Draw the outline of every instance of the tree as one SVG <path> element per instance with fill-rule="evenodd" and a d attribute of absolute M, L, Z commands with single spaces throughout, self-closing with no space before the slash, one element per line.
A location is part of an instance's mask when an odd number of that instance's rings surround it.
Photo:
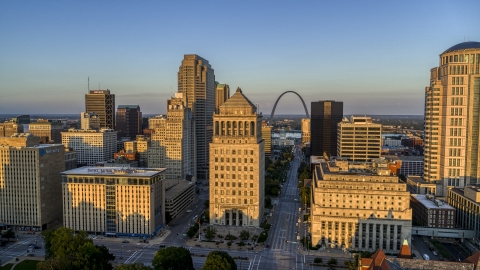
<path fill-rule="evenodd" d="M 326 263 L 330 266 L 339 264 L 338 263 L 338 262 L 336 258 L 332 258 Z"/>
<path fill-rule="evenodd" d="M 171 216 L 170 212 L 165 212 L 165 223 L 168 224 L 169 224 L 172 219 L 172 214 Z"/>
<path fill-rule="evenodd" d="M 266 208 L 270 208 L 272 205 L 272 201 L 270 197 L 265 197 L 265 206 Z"/>
<path fill-rule="evenodd" d="M 151 270 L 152 268 L 148 266 L 146 266 L 142 263 L 139 262 L 132 264 L 123 264 L 116 266 L 115 270 Z"/>
<path fill-rule="evenodd" d="M 208 254 L 208 255 L 203 267 L 200 269 L 205 270 L 237 270 L 237 266 L 234 260 L 227 252 L 221 251 L 213 251 Z"/>
<path fill-rule="evenodd" d="M 96 269 L 109 270 L 113 268 L 110 262 L 116 258 L 114 257 L 105 246 L 97 246 L 93 244 L 92 240 L 88 238 L 88 234 L 81 231 L 75 234 L 71 229 L 62 227 L 56 230 L 50 230 L 42 233 L 45 241 L 45 253 L 46 261 L 41 262 L 37 265 L 37 269 Z"/>
<path fill-rule="evenodd" d="M 323 262 L 323 259 L 319 257 L 317 257 L 314 259 L 314 263 L 318 264 Z"/>
<path fill-rule="evenodd" d="M 206 229 L 205 234 L 205 238 L 209 240 L 213 239 L 215 236 L 216 232 L 215 228 L 211 227 L 213 226 L 208 226 Z"/>
<path fill-rule="evenodd" d="M 249 236 L 250 238 L 250 233 L 248 231 L 244 230 L 243 229 L 240 233 L 240 239 L 244 240 L 248 240 Z"/>
<path fill-rule="evenodd" d="M 152 264 L 155 270 L 194 270 L 193 265 L 193 261 L 189 250 L 183 247 L 168 247 L 157 251 L 152 262 Z"/>
<path fill-rule="evenodd" d="M 15 238 L 15 233 L 12 229 L 8 229 L 8 230 L 4 232 L 1 236 L 4 238 L 6 238 L 9 243 L 9 241 L 10 238 Z"/>

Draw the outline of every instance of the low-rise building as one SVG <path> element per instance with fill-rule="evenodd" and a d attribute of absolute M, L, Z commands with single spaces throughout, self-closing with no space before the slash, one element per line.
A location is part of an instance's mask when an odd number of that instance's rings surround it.
<path fill-rule="evenodd" d="M 129 169 L 110 167 L 82 167 L 61 173 L 61 182 L 63 194 L 63 212 L 64 226 L 75 231 L 85 231 L 89 233 L 124 236 L 138 236 L 149 237 L 154 235 L 164 226 L 165 214 L 164 200 L 165 196 L 163 182 L 165 169 L 127 168 Z"/>
<path fill-rule="evenodd" d="M 405 176 L 414 175 L 421 176 L 423 175 L 424 165 L 424 157 L 422 156 L 398 156 L 401 162 L 400 172 L 399 173 Z"/>
<path fill-rule="evenodd" d="M 441 184 L 437 184 L 434 182 L 427 182 L 420 176 L 408 176 L 407 179 L 407 187 L 410 192 L 414 194 L 424 194 L 438 195 L 437 190 L 441 191 L 442 187 Z"/>
<path fill-rule="evenodd" d="M 165 180 L 165 212 L 169 214 L 171 219 L 175 219 L 178 215 L 187 209 L 192 203 L 194 199 L 195 193 L 195 185 L 191 182 L 184 180 Z"/>
<path fill-rule="evenodd" d="M 399 181 L 398 177 L 393 175 L 387 166 L 378 166 L 372 163 L 360 162 L 356 163 L 338 159 L 330 161 L 323 160 L 314 168 L 311 192 L 311 213 L 312 219 L 310 229 L 312 240 L 312 245 L 320 245 L 328 247 L 340 247 L 352 249 L 373 251 L 380 248 L 394 254 L 399 251 L 403 239 L 410 239 L 411 235 L 412 210 L 410 206 L 410 194 L 406 189 L 406 184 Z"/>
<path fill-rule="evenodd" d="M 450 205 L 456 209 L 456 225 L 457 227 L 476 231 L 475 232 L 475 238 L 478 239 L 480 238 L 480 185 L 472 185 L 459 188 L 447 187 L 447 200 Z"/>
<path fill-rule="evenodd" d="M 433 196 L 428 194 L 424 195 L 418 194 L 411 194 L 411 205 L 413 217 L 413 222 L 420 226 L 432 227 L 439 228 L 455 228 L 455 209 L 451 206 L 437 199 Z"/>
<path fill-rule="evenodd" d="M 29 133 L 33 135 L 41 138 L 41 143 L 61 143 L 62 141 L 61 133 L 63 130 L 63 123 L 60 121 L 40 119 L 36 122 L 28 124 Z"/>

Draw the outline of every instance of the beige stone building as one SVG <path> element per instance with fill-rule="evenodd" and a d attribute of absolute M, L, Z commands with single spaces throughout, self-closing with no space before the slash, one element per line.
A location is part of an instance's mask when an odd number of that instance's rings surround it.
<path fill-rule="evenodd" d="M 153 131 L 151 138 L 151 143 L 148 152 L 148 167 L 155 168 L 167 168 L 165 179 L 192 179 L 194 182 L 196 178 L 195 139 L 195 128 L 190 109 L 185 106 L 182 93 L 176 93 L 174 98 L 167 100 L 167 116 L 162 115 L 149 119 L 149 126 Z"/>
<path fill-rule="evenodd" d="M 303 118 L 301 123 L 302 137 L 302 143 L 305 144 L 310 143 L 311 132 L 310 131 L 310 119 L 308 118 Z"/>
<path fill-rule="evenodd" d="M 476 238 L 475 243 L 479 244 L 480 234 L 480 185 L 469 185 L 461 188 L 448 187 L 447 192 L 447 203 L 456 209 L 456 227 L 470 230 L 474 230 L 475 235 L 474 238 Z"/>
<path fill-rule="evenodd" d="M 195 54 L 187 54 L 182 61 L 178 74 L 178 92 L 184 94 L 182 96 L 185 106 L 191 109 L 192 116 L 195 122 L 196 167 L 197 171 L 194 175 L 199 179 L 209 179 L 208 175 L 209 169 L 209 144 L 212 140 L 213 126 L 212 117 L 215 112 L 216 93 L 215 90 L 215 78 L 214 71 L 207 60 Z"/>
<path fill-rule="evenodd" d="M 264 140 L 265 150 L 265 156 L 269 158 L 271 158 L 272 150 L 272 126 L 269 126 L 267 121 L 262 121 L 262 139 Z"/>
<path fill-rule="evenodd" d="M 139 166 L 142 167 L 148 167 L 148 150 L 151 144 L 151 141 L 149 137 L 145 137 L 144 135 L 138 135 L 137 134 L 136 139 L 137 140 L 124 142 L 124 146 L 125 152 L 137 152 L 139 155 Z"/>
<path fill-rule="evenodd" d="M 15 134 L 16 133 L 23 133 L 24 131 L 24 129 L 23 124 L 14 122 L 15 121 L 7 121 L 3 123 L 0 123 L 0 137 L 9 137 Z"/>
<path fill-rule="evenodd" d="M 0 137 L 0 182 L 0 222 L 8 226 L 14 226 L 21 230 L 44 230 L 60 224 L 62 220 L 62 211 L 61 200 L 62 196 L 60 172 L 65 169 L 65 154 L 63 144 L 39 144 L 39 139 L 29 134 L 22 133 L 9 137 Z"/>
<path fill-rule="evenodd" d="M 337 150 L 338 156 L 344 157 L 354 161 L 369 161 L 375 158 L 380 158 L 382 146 L 382 125 L 373 123 L 371 117 L 361 116 L 351 116 L 350 121 L 345 117 L 338 125 L 337 138 Z"/>
<path fill-rule="evenodd" d="M 219 113 L 220 106 L 225 102 L 227 101 L 230 96 L 230 89 L 228 84 L 216 84 L 215 97 L 215 113 Z"/>
<path fill-rule="evenodd" d="M 210 145 L 210 224 L 233 226 L 250 226 L 259 227 L 263 217 L 264 207 L 265 163 L 264 158 L 265 146 L 262 137 L 261 120 L 262 116 L 258 114 L 255 105 L 243 95 L 239 87 L 234 95 L 220 106 L 220 112 L 214 115 L 214 132 L 213 141 Z"/>
<path fill-rule="evenodd" d="M 62 132 L 62 144 L 66 147 L 71 148 L 77 153 L 77 163 L 84 165 L 94 165 L 99 162 L 107 161 L 114 158 L 114 154 L 117 148 L 117 132 L 111 129 L 91 130 L 84 130 L 70 129 L 66 132 Z"/>
<path fill-rule="evenodd" d="M 315 166 L 313 173 L 311 200 L 311 215 L 312 219 L 310 229 L 312 240 L 312 245 L 320 245 L 328 247 L 340 247 L 352 249 L 373 251 L 379 249 L 392 253 L 398 252 L 404 239 L 410 239 L 412 226 L 412 211 L 410 207 L 410 194 L 406 189 L 406 184 L 400 182 L 397 176 L 393 176 L 387 166 L 378 166 L 374 163 L 359 162 L 355 163 L 340 159 L 332 161 L 321 160 L 319 165 Z"/>
<path fill-rule="evenodd" d="M 64 226 L 75 231 L 85 231 L 89 233 L 124 236 L 140 236 L 149 237 L 154 235 L 164 226 L 165 210 L 164 201 L 165 195 L 163 183 L 165 169 L 157 169 L 131 168 L 127 169 L 108 167 L 82 167 L 61 173 L 63 200 Z"/>
<path fill-rule="evenodd" d="M 57 121 L 40 119 L 36 122 L 28 124 L 29 133 L 35 136 L 40 137 L 40 141 L 43 143 L 49 143 L 53 142 L 59 144 L 57 143 L 61 143 L 61 133 L 63 130 L 63 124 L 59 121 Z"/>
<path fill-rule="evenodd" d="M 469 184 L 478 184 L 480 177 L 479 149 L 480 137 L 480 127 L 478 107 L 480 106 L 480 42 L 464 42 L 451 47 L 439 55 L 439 66 L 430 70 L 430 85 L 425 88 L 425 144 L 424 177 L 427 182 L 437 181 L 443 183 L 444 189 L 438 189 L 436 195 L 445 196 L 447 186 L 462 187 Z"/>
<path fill-rule="evenodd" d="M 101 129 L 101 124 L 100 117 L 95 113 L 94 112 L 90 113 L 81 112 L 80 119 L 81 123 L 80 125 L 80 129 L 87 130 L 97 130 Z"/>

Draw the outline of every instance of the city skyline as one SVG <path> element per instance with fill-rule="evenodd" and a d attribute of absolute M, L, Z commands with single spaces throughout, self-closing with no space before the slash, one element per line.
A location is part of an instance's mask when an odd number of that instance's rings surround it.
<path fill-rule="evenodd" d="M 394 115 L 423 114 L 424 89 L 430 81 L 425 71 L 438 66 L 438 55 L 453 45 L 466 41 L 479 41 L 480 26 L 476 22 L 476 11 L 480 6 L 478 2 L 440 2 L 435 4 L 407 1 L 399 3 L 330 3 L 279 3 L 266 2 L 219 3 L 210 2 L 194 3 L 119 3 L 115 4 L 90 2 L 73 3 L 33 2 L 26 5 L 16 2 L 1 3 L 0 30 L 4 37 L 0 47 L 3 53 L 0 57 L 0 114 L 80 113 L 84 109 L 82 100 L 88 89 L 87 78 L 90 77 L 90 89 L 110 89 L 116 96 L 116 104 L 139 104 L 146 115 L 166 112 L 166 100 L 176 93 L 178 64 L 185 54 L 197 54 L 209 60 L 215 72 L 216 82 L 229 84 L 232 89 L 240 87 L 251 93 L 250 97 L 264 115 L 269 115 L 276 99 L 281 93 L 291 90 L 298 92 L 307 103 L 320 100 L 342 100 L 345 105 L 345 114 Z M 277 107 L 277 114 L 303 114 L 300 102 L 294 95 L 286 95 Z"/>

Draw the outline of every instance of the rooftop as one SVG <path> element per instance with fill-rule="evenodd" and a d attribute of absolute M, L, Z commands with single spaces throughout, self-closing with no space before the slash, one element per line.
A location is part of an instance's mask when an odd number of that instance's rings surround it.
<path fill-rule="evenodd" d="M 119 110 L 121 107 L 122 109 L 127 108 L 135 108 L 139 109 L 139 105 L 118 105 Z"/>
<path fill-rule="evenodd" d="M 431 208 L 439 209 L 437 208 L 444 209 L 454 209 L 453 207 L 443 202 L 443 204 L 439 205 L 438 205 L 432 200 L 427 198 L 426 195 L 420 194 L 411 194 L 411 197 L 413 197 L 418 201 L 424 205 L 427 209 L 433 209 Z"/>
<path fill-rule="evenodd" d="M 62 172 L 62 174 L 67 175 L 93 175 L 114 176 L 112 175 L 119 176 L 124 176 L 129 177 L 133 176 L 138 177 L 151 177 L 164 172 L 167 168 L 130 168 L 108 167 L 95 167 L 89 166 L 91 167 L 82 167 Z"/>
<path fill-rule="evenodd" d="M 480 49 L 480 42 L 470 41 L 466 42 L 463 42 L 455 45 L 451 47 L 442 53 L 446 53 L 460 50 L 473 49 Z"/>

